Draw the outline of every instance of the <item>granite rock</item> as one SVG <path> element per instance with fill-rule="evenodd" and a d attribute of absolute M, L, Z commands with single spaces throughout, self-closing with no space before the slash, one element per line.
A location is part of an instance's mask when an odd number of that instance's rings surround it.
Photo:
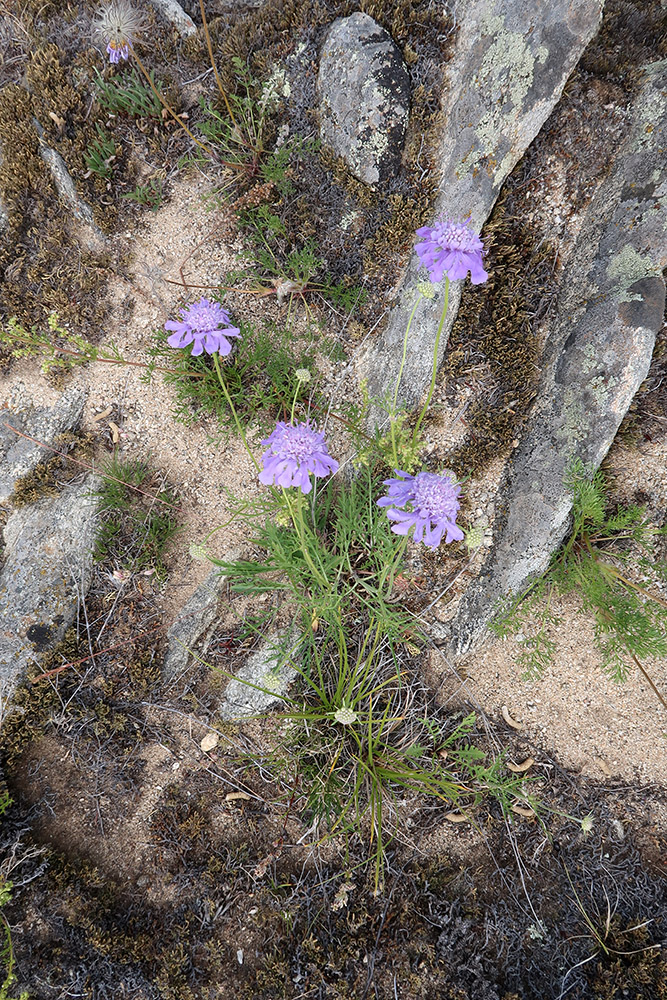
<path fill-rule="evenodd" d="M 62 639 L 75 616 L 79 602 L 87 592 L 92 573 L 92 553 L 97 523 L 94 500 L 89 495 L 95 487 L 95 477 L 89 476 L 77 484 L 67 486 L 58 497 L 45 499 L 11 513 L 4 529 L 5 553 L 0 578 L 0 681 L 5 696 L 15 687 L 26 667 Z"/>
<path fill-rule="evenodd" d="M 290 662 L 280 662 L 281 657 L 277 649 L 281 637 L 276 635 L 266 639 L 258 650 L 251 655 L 243 666 L 229 682 L 223 696 L 219 711 L 219 717 L 223 720 L 232 720 L 262 713 L 282 702 L 282 697 L 298 674 Z"/>
<path fill-rule="evenodd" d="M 0 412 L 0 502 L 5 502 L 12 494 L 16 481 L 31 471 L 42 461 L 47 460 L 54 454 L 48 446 L 57 447 L 56 438 L 61 434 L 76 429 L 80 420 L 87 395 L 82 390 L 72 387 L 67 390 L 52 407 L 39 407 L 27 392 L 23 383 L 17 382 L 13 387 L 7 407 Z"/>
<path fill-rule="evenodd" d="M 175 622 L 171 626 L 167 634 L 167 648 L 163 665 L 163 674 L 165 681 L 170 682 L 181 676 L 186 670 L 194 649 L 199 646 L 218 616 L 218 605 L 226 584 L 226 576 L 218 570 L 213 570 L 206 579 L 195 591 L 186 603 Z M 230 562 L 239 557 L 234 553 L 226 557 Z M 202 648 L 197 648 L 197 652 L 203 653 Z"/>
<path fill-rule="evenodd" d="M 447 67 L 448 84 L 443 97 L 443 125 L 433 160 L 439 164 L 439 187 L 434 215 L 458 219 L 469 218 L 478 233 L 491 212 L 503 183 L 557 104 L 567 80 L 599 24 L 601 9 L 600 0 L 470 0 L 461 19 L 452 60 Z M 413 252 L 383 334 L 372 344 L 360 365 L 372 397 L 380 397 L 393 388 L 400 361 L 405 330 L 417 295 L 417 285 L 428 278 Z M 442 307 L 442 293 L 419 304 L 411 327 L 410 346 L 401 382 L 399 402 L 411 408 L 417 405 L 430 381 L 435 335 Z M 441 360 L 460 302 L 462 281 L 452 283 L 447 318 L 440 343 Z M 370 423 L 383 424 L 388 418 L 374 407 Z"/>
<path fill-rule="evenodd" d="M 399 166 L 409 114 L 410 82 L 400 52 L 387 32 L 365 13 L 357 12 L 333 22 L 322 45 L 318 81 L 320 100 L 320 133 L 322 141 L 344 159 L 355 177 L 371 186 L 390 177 Z"/>
<path fill-rule="evenodd" d="M 632 125 L 607 179 L 603 181 L 589 206 L 565 274 L 545 353 L 542 376 L 533 413 L 507 471 L 507 480 L 495 505 L 505 512 L 500 524 L 493 525 L 496 542 L 479 580 L 466 592 L 453 627 L 452 652 L 464 653 L 484 630 L 501 595 L 521 593 L 531 579 L 545 571 L 551 556 L 569 529 L 572 497 L 563 480 L 573 459 L 579 458 L 590 468 L 596 468 L 606 454 L 637 389 L 647 374 L 657 333 L 663 324 L 666 288 L 662 273 L 667 265 L 667 164 L 664 153 L 664 136 L 667 132 L 667 65 L 666 61 L 645 67 L 643 86 L 632 107 Z"/>
<path fill-rule="evenodd" d="M 193 20 L 176 0 L 150 0 L 154 8 L 166 18 L 171 23 L 182 38 L 187 38 L 196 34 L 197 30 L 197 26 Z"/>

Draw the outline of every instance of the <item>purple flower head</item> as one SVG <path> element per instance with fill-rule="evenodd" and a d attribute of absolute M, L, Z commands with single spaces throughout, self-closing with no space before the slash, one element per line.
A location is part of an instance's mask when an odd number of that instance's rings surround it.
<path fill-rule="evenodd" d="M 455 522 L 459 507 L 458 498 L 461 488 L 449 475 L 420 472 L 414 477 L 403 471 L 395 470 L 398 479 L 389 479 L 383 482 L 389 487 L 388 495 L 377 501 L 379 507 L 389 507 L 387 513 L 388 519 L 395 522 L 390 530 L 401 535 L 407 535 L 410 529 L 414 526 L 414 541 L 423 541 L 428 548 L 436 549 L 445 535 L 445 543 L 463 539 L 464 535 Z M 409 505 L 409 510 L 401 509 Z"/>
<path fill-rule="evenodd" d="M 121 59 L 125 60 L 129 59 L 129 51 L 144 24 L 143 15 L 126 0 L 113 0 L 97 11 L 95 23 L 96 34 L 101 41 L 106 43 L 106 51 L 112 64 L 118 64 Z"/>
<path fill-rule="evenodd" d="M 303 494 L 309 493 L 312 487 L 310 476 L 325 477 L 336 472 L 340 464 L 329 455 L 323 433 L 319 432 L 307 422 L 294 425 L 279 421 L 274 432 L 261 443 L 269 446 L 262 459 L 263 468 L 259 475 L 259 481 L 265 485 L 275 484 L 282 487 L 299 486 Z"/>
<path fill-rule="evenodd" d="M 117 48 L 111 41 L 107 45 L 106 50 L 109 56 L 109 59 L 112 64 L 118 64 L 121 59 L 128 61 L 129 56 L 129 48 L 127 44 Z"/>
<path fill-rule="evenodd" d="M 473 284 L 484 283 L 489 275 L 484 269 L 482 259 L 486 252 L 482 241 L 476 233 L 467 226 L 470 219 L 463 223 L 441 219 L 432 227 L 424 227 L 417 230 L 417 236 L 424 240 L 414 246 L 421 262 L 429 270 L 430 280 L 434 283 L 440 282 L 445 274 L 451 280 L 465 279 L 469 270 Z"/>
<path fill-rule="evenodd" d="M 217 352 L 225 356 L 231 352 L 232 346 L 228 338 L 241 336 L 239 328 L 233 327 L 228 313 L 219 303 L 206 298 L 202 299 L 181 309 L 181 321 L 167 321 L 164 328 L 175 331 L 167 340 L 168 345 L 175 348 L 185 347 L 193 342 L 192 356 L 200 356 L 205 349 L 209 355 Z"/>

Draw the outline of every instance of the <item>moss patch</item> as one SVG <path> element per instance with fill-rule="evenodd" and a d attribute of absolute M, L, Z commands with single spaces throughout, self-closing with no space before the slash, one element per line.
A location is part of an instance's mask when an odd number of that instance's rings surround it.
<path fill-rule="evenodd" d="M 460 476 L 472 474 L 486 467 L 493 458 L 507 451 L 536 394 L 540 352 L 535 333 L 535 319 L 555 292 L 553 280 L 554 249 L 545 243 L 539 244 L 527 224 L 511 216 L 506 195 L 498 201 L 482 235 L 489 252 L 485 262 L 491 275 L 484 285 L 465 287 L 461 306 L 451 334 L 444 368 L 452 397 L 464 381 L 475 384 L 477 397 L 466 413 L 467 439 L 446 457 L 447 464 Z"/>
<path fill-rule="evenodd" d="M 659 0 L 607 0 L 604 6 L 603 17 L 599 32 L 586 49 L 577 69 L 578 73 L 590 74 L 621 87 L 629 97 L 641 85 L 643 74 L 642 65 L 667 57 L 667 13 Z"/>
<path fill-rule="evenodd" d="M 56 436 L 52 446 L 59 451 L 46 461 L 40 463 L 31 471 L 16 481 L 10 502 L 16 508 L 20 508 L 45 497 L 58 495 L 61 486 L 75 478 L 81 474 L 81 467 L 75 462 L 85 462 L 91 458 L 93 447 L 93 435 L 67 432 Z"/>

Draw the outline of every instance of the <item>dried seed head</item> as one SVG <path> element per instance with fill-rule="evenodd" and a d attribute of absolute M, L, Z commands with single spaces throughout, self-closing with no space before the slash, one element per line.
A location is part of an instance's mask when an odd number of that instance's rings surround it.
<path fill-rule="evenodd" d="M 127 60 L 129 56 L 129 50 L 134 44 L 143 27 L 144 23 L 142 14 L 137 10 L 126 0 L 115 0 L 99 9 L 96 16 L 95 25 L 96 33 L 101 40 L 106 43 L 106 50 L 112 63 L 118 63 L 121 58 Z"/>

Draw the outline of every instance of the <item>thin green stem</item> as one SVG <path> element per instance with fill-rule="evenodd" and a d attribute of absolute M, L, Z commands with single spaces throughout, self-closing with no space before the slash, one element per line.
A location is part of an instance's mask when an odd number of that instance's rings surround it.
<path fill-rule="evenodd" d="M 390 598 L 396 573 L 398 569 L 407 545 L 408 539 L 407 534 L 401 541 L 397 549 L 394 557 L 392 561 L 384 570 L 380 579 L 378 587 L 380 594 L 383 589 L 385 581 L 389 577 L 386 595 L 387 598 Z"/>
<path fill-rule="evenodd" d="M 627 578 L 613 565 L 603 560 L 597 558 L 594 551 L 590 545 L 587 546 L 593 559 L 603 572 L 617 580 L 629 589 L 631 589 L 654 602 L 662 606 L 667 608 L 667 601 L 654 594 Z"/>
<path fill-rule="evenodd" d="M 292 402 L 290 417 L 290 424 L 293 425 L 294 423 L 294 417 L 296 404 L 299 394 L 302 381 L 298 380 Z"/>
<path fill-rule="evenodd" d="M 398 467 L 398 459 L 395 436 L 395 421 L 399 388 L 406 359 L 409 333 L 416 310 L 423 296 L 421 292 L 416 300 L 410 315 L 404 336 L 402 357 L 396 382 L 392 407 L 390 414 L 390 428 L 394 468 Z"/>
<path fill-rule="evenodd" d="M 315 580 L 326 589 L 329 589 L 329 582 L 323 570 L 316 567 L 311 555 L 306 538 L 306 529 L 303 517 L 303 512 L 301 498 L 297 496 L 296 509 L 296 514 L 286 487 L 282 489 L 286 505 L 289 511 L 292 522 L 300 542 L 305 561 Z"/>
<path fill-rule="evenodd" d="M 145 368 L 167 373 L 171 373 L 194 378 L 204 378 L 204 372 L 186 372 L 181 369 L 172 368 L 139 361 L 132 361 L 120 356 L 110 356 L 91 346 L 89 352 L 77 351 L 46 342 L 36 337 L 24 336 L 12 333 L 11 340 L 2 338 L 2 342 L 10 345 L 14 342 L 36 348 L 47 348 L 54 355 L 62 355 L 73 358 L 75 363 L 102 363 Z"/>
<path fill-rule="evenodd" d="M 445 295 L 443 308 L 436 335 L 433 356 L 432 376 L 426 401 L 417 421 L 413 433 L 413 444 L 416 444 L 418 432 L 422 422 L 430 404 L 434 391 L 437 372 L 438 356 L 439 345 L 448 309 L 449 289 L 449 278 L 445 277 Z"/>
<path fill-rule="evenodd" d="M 232 414 L 236 428 L 246 450 L 258 472 L 260 471 L 260 467 L 253 453 L 248 444 L 245 433 L 239 419 L 237 412 L 225 383 L 220 366 L 219 356 L 218 352 L 214 352 L 212 356 L 218 379 L 228 405 Z"/>

